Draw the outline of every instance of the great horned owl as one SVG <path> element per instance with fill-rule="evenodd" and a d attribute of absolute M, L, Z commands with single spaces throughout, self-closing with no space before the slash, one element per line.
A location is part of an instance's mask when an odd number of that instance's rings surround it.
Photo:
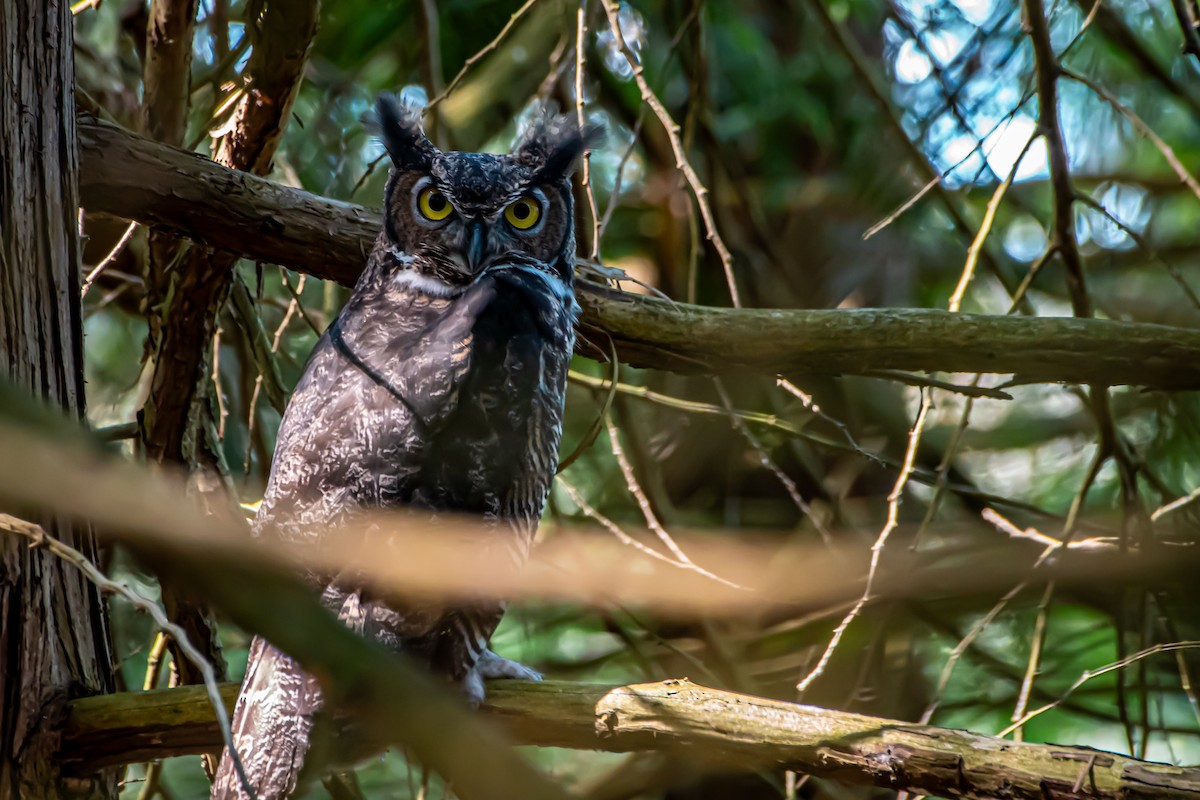
<path fill-rule="evenodd" d="M 422 132 L 419 112 L 384 95 L 377 105 L 380 132 L 393 165 L 385 191 L 384 226 L 350 299 L 315 348 L 282 420 L 268 486 L 254 526 L 297 540 L 336 535 L 337 524 L 359 509 L 401 506 L 474 514 L 489 522 L 513 560 L 524 560 L 555 471 L 577 306 L 572 289 L 575 248 L 570 174 L 592 135 L 569 118 L 546 115 L 535 120 L 509 156 L 439 151 Z M 505 609 L 501 603 L 430 610 L 391 606 L 342 581 L 322 581 L 323 601 L 353 627 L 413 656 L 456 683 L 474 705 L 482 701 L 485 677 L 539 678 L 531 669 L 493 654 L 487 644 Z M 322 702 L 316 681 L 266 641 L 256 637 L 233 721 L 234 740 L 259 799 L 290 795 L 308 749 L 313 717 Z M 213 784 L 213 798 L 244 797 L 227 752 Z"/>

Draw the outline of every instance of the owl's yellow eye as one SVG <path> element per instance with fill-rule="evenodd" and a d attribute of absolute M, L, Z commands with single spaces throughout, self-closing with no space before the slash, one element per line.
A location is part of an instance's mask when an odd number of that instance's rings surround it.
<path fill-rule="evenodd" d="M 445 219 L 452 213 L 453 209 L 446 196 L 430 186 L 422 190 L 418 198 L 418 209 L 424 217 L 432 221 L 440 221 Z"/>
<path fill-rule="evenodd" d="M 527 197 L 514 202 L 505 209 L 504 215 L 507 222 L 515 228 L 522 230 L 528 230 L 538 223 L 541 215 L 541 209 L 538 203 L 533 198 Z"/>

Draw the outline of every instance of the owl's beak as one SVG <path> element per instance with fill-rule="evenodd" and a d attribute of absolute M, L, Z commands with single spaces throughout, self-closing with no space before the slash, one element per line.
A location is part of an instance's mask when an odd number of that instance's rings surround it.
<path fill-rule="evenodd" d="M 473 274 L 478 272 L 483 264 L 487 249 L 487 242 L 486 227 L 482 220 L 474 219 L 467 223 L 465 252 L 469 268 Z"/>

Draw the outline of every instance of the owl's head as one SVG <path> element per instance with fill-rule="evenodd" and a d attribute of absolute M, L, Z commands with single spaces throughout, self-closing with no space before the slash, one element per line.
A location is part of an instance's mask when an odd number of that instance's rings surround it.
<path fill-rule="evenodd" d="M 570 281 L 574 262 L 573 210 L 570 178 L 578 160 L 597 133 L 592 129 L 581 130 L 573 118 L 544 114 L 531 124 L 510 155 L 441 151 L 423 134 L 419 109 L 402 104 L 386 93 L 377 103 L 379 131 L 393 164 L 385 195 L 385 230 L 397 268 L 412 270 L 438 283 L 420 282 L 436 293 L 440 283 L 450 291 L 466 285 L 490 266 L 515 261 L 535 261 L 565 281 Z"/>

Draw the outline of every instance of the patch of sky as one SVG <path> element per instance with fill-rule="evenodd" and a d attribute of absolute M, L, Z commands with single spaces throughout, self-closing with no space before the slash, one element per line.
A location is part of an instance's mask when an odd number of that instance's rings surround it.
<path fill-rule="evenodd" d="M 1040 223 L 1032 216 L 1023 213 L 1008 224 L 1003 237 L 1003 248 L 1008 255 L 1015 260 L 1026 263 L 1031 263 L 1041 256 L 1048 245 L 1048 238 L 1046 232 Z"/>
<path fill-rule="evenodd" d="M 622 2 L 619 7 L 618 16 L 619 25 L 624 42 L 635 59 L 640 63 L 642 52 L 646 45 L 647 29 L 644 19 L 640 13 L 627 3 Z M 602 51 L 605 67 L 619 79 L 627 81 L 633 77 L 633 68 L 611 29 L 605 26 L 596 35 L 597 47 Z"/>
<path fill-rule="evenodd" d="M 883 29 L 885 49 L 895 80 L 892 91 L 904 111 L 901 119 L 906 131 L 918 141 L 937 167 L 949 172 L 945 180 L 949 188 L 992 184 L 1009 174 L 1036 128 L 1036 106 L 1031 104 L 1013 113 L 1028 91 L 1027 73 L 1031 62 L 1027 43 L 1018 30 L 1018 12 L 993 0 L 899 0 L 897 10 L 903 20 L 888 20 Z M 1016 182 L 1043 179 L 1047 173 L 1045 146 L 1039 139 L 1029 148 L 1015 174 Z M 1076 13 L 1055 13 L 1055 33 L 1069 42 L 1083 22 Z M 1106 142 L 1100 150 L 1112 151 Z"/>
<path fill-rule="evenodd" d="M 1097 247 L 1108 250 L 1127 250 L 1136 247 L 1136 243 L 1126 230 L 1131 230 L 1140 235 L 1148 224 L 1151 210 L 1147 191 L 1140 187 L 1115 182 L 1103 184 L 1093 196 L 1109 214 L 1105 214 L 1094 208 L 1080 204 L 1075 207 L 1076 235 L 1081 243 L 1094 243 Z"/>
<path fill-rule="evenodd" d="M 195 64 L 212 65 L 216 60 L 216 39 L 208 25 L 198 25 L 195 29 L 193 40 L 193 60 Z M 233 22 L 228 25 L 228 45 L 231 51 L 236 49 L 240 45 L 245 34 L 244 24 Z M 235 66 L 237 71 L 243 70 L 249 58 L 250 48 L 240 57 Z"/>

